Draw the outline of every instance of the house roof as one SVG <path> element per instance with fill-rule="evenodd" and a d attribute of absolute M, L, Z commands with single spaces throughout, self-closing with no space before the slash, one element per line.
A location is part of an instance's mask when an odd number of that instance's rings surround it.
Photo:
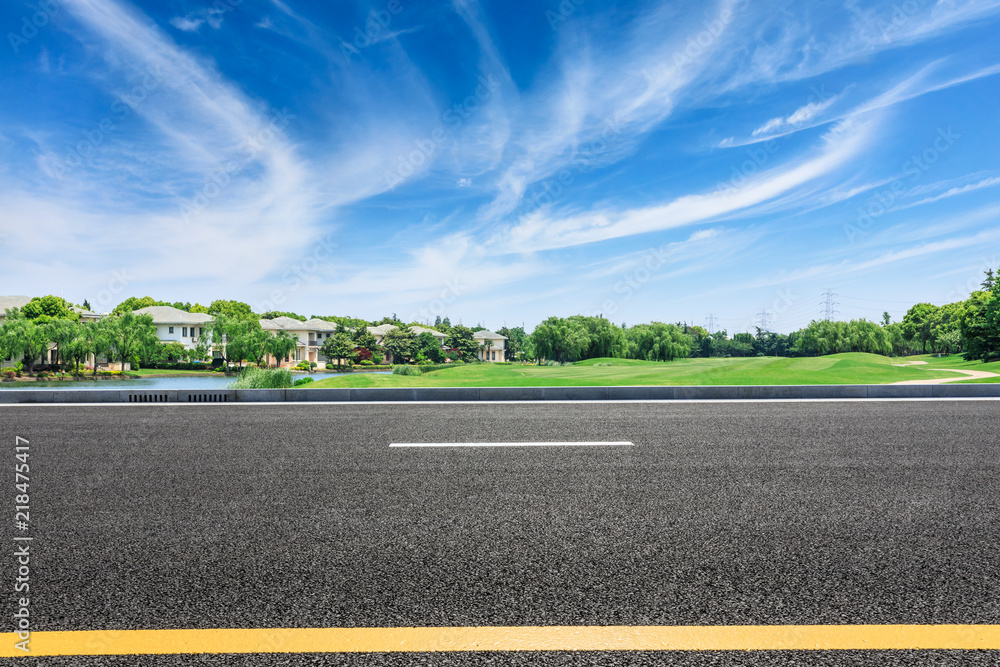
<path fill-rule="evenodd" d="M 397 326 L 392 324 L 383 324 L 378 326 L 369 326 L 368 329 L 371 334 L 383 336 L 389 332 L 397 328 Z M 436 337 L 443 339 L 447 337 L 447 334 L 417 325 L 412 325 L 408 328 L 417 335 L 425 332 L 429 332 Z"/>
<path fill-rule="evenodd" d="M 30 297 L 21 295 L 12 295 L 8 296 L 0 296 L 0 315 L 3 315 L 7 309 L 16 308 L 23 308 L 31 299 Z"/>
<path fill-rule="evenodd" d="M 315 318 L 313 318 L 303 323 L 303 326 L 308 329 L 318 331 L 336 331 L 339 325 L 335 322 L 332 322 Z"/>
<path fill-rule="evenodd" d="M 79 314 L 83 318 L 99 318 L 100 316 L 98 313 L 90 311 L 80 307 L 76 306 L 71 306 L 70 309 L 74 312 Z"/>
<path fill-rule="evenodd" d="M 151 315 L 154 324 L 202 324 L 212 321 L 213 317 L 205 313 L 191 313 L 169 306 L 150 306 L 133 311 L 139 315 Z"/>
<path fill-rule="evenodd" d="M 413 325 L 409 328 L 418 335 L 425 332 L 429 332 L 436 337 L 444 339 L 448 335 L 439 331 L 427 328 Z"/>
<path fill-rule="evenodd" d="M 507 337 L 501 335 L 491 331 L 487 330 L 481 330 L 473 333 L 473 339 L 507 340 Z"/>
<path fill-rule="evenodd" d="M 309 330 L 312 328 L 302 321 L 285 316 L 281 316 L 273 319 L 261 319 L 260 322 L 262 328 L 266 330 L 297 330 L 295 331 Z"/>

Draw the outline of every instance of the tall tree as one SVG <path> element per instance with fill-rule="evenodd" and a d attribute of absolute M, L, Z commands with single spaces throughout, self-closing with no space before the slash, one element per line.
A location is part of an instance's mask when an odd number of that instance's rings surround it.
<path fill-rule="evenodd" d="M 381 345 L 384 350 L 392 355 L 393 359 L 393 363 L 405 363 L 416 354 L 416 334 L 407 326 L 397 327 L 387 332 L 382 341 Z"/>
<path fill-rule="evenodd" d="M 110 350 L 113 358 L 117 358 L 122 364 L 122 369 L 124 372 L 124 364 L 142 357 L 148 348 L 159 343 L 151 315 L 136 315 L 133 311 L 129 311 L 111 319 L 112 324 L 109 330 L 110 341 Z"/>
<path fill-rule="evenodd" d="M 339 330 L 331 336 L 325 339 L 323 344 L 320 348 L 321 353 L 331 360 L 336 359 L 338 368 L 341 367 L 343 360 L 353 361 L 356 354 L 355 350 L 356 344 L 349 333 L 345 330 Z"/>
<path fill-rule="evenodd" d="M 928 343 L 933 344 L 934 336 L 932 327 L 938 307 L 929 303 L 918 303 L 909 309 L 902 321 L 904 335 L 907 339 L 920 342 L 922 352 L 926 354 Z"/>
<path fill-rule="evenodd" d="M 55 343 L 56 347 L 55 351 L 56 355 L 55 363 L 60 365 L 62 358 L 65 347 L 71 343 L 79 334 L 80 325 L 77 320 L 65 319 L 53 319 L 44 325 L 49 341 Z"/>
<path fill-rule="evenodd" d="M 517 327 L 509 328 L 505 326 L 497 330 L 497 333 L 507 338 L 504 348 L 505 361 L 513 361 L 525 358 L 525 347 L 527 335 L 522 327 Z"/>
<path fill-rule="evenodd" d="M 448 337 L 446 339 L 446 345 L 457 352 L 462 360 L 466 362 L 474 361 L 477 357 L 479 347 L 473 336 L 472 330 L 461 325 L 456 325 L 450 328 Z"/>
<path fill-rule="evenodd" d="M 966 343 L 965 357 L 970 360 L 975 359 L 986 361 L 1000 356 L 1000 280 L 995 280 L 990 291 L 974 291 L 964 304 L 961 318 L 960 331 Z"/>
<path fill-rule="evenodd" d="M 6 317 L 0 329 L 0 347 L 4 352 L 3 357 L 21 357 L 27 364 L 27 373 L 32 377 L 34 365 L 40 357 L 48 348 L 49 342 L 46 327 L 25 316 L 18 308 L 6 310 Z"/>
<path fill-rule="evenodd" d="M 988 268 L 985 272 L 985 277 L 981 285 L 982 289 L 987 292 L 991 291 L 996 283 L 996 279 L 992 268 Z"/>
<path fill-rule="evenodd" d="M 297 348 L 298 342 L 296 338 L 284 330 L 279 330 L 277 334 L 272 336 L 268 342 L 268 353 L 274 357 L 276 361 L 276 367 L 280 367 L 281 361 L 289 357 L 292 352 Z"/>
<path fill-rule="evenodd" d="M 22 310 L 22 314 L 29 319 L 35 320 L 46 318 L 42 321 L 47 321 L 53 319 L 59 319 L 74 320 L 78 319 L 78 315 L 70 309 L 70 304 L 60 297 L 52 295 L 47 295 L 42 297 L 34 297 L 26 304 Z"/>
<path fill-rule="evenodd" d="M 356 348 L 363 348 L 373 352 L 378 350 L 379 347 L 377 339 L 368 329 L 367 326 L 359 326 L 355 328 L 353 335 L 353 340 Z"/>
<path fill-rule="evenodd" d="M 424 331 L 416 337 L 416 348 L 419 354 L 436 363 L 440 363 L 444 361 L 444 355 L 438 338 L 428 331 Z"/>
<path fill-rule="evenodd" d="M 251 307 L 248 304 L 234 300 L 215 300 L 208 307 L 208 314 L 215 316 L 224 316 L 239 319 L 257 319 L 254 314 Z"/>

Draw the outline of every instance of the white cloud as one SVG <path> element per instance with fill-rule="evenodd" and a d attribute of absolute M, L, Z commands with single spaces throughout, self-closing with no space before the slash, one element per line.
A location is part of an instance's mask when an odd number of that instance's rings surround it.
<path fill-rule="evenodd" d="M 955 196 L 964 194 L 985 188 L 994 187 L 1000 185 L 1000 177 L 994 177 L 981 180 L 978 182 L 959 187 L 953 187 L 942 193 L 935 196 L 925 198 L 914 203 L 901 207 L 897 210 L 919 206 Z"/>
<path fill-rule="evenodd" d="M 853 119 L 843 122 L 825 135 L 823 148 L 815 155 L 791 165 L 763 171 L 739 186 L 679 197 L 665 204 L 621 211 L 611 209 L 597 210 L 563 217 L 541 208 L 493 239 L 494 252 L 500 254 L 538 249 L 567 247 L 700 223 L 749 208 L 779 196 L 842 167 L 868 147 L 878 122 L 872 118 L 863 122 Z"/>
<path fill-rule="evenodd" d="M 204 19 L 200 18 L 182 17 L 178 16 L 170 19 L 170 23 L 177 29 L 187 32 L 193 32 L 198 30 L 200 26 L 204 23 Z"/>

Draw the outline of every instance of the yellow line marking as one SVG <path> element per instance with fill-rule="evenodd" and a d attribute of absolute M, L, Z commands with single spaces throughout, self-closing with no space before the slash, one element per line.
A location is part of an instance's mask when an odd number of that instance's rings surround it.
<path fill-rule="evenodd" d="M 0 657 L 82 655 L 302 653 L 508 651 L 666 651 L 795 650 L 985 649 L 1000 650 L 1000 625 L 783 625 L 779 626 L 596 626 L 353 628 L 230 629 L 45 631 L 31 632 L 28 654 L 14 647 L 20 639 L 16 633 L 3 633 Z"/>

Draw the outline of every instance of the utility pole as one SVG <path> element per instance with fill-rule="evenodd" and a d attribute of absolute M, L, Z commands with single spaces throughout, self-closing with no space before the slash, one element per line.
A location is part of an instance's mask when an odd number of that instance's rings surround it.
<path fill-rule="evenodd" d="M 715 327 L 716 319 L 714 313 L 710 313 L 710 315 L 706 318 L 709 334 L 715 334 Z"/>
<path fill-rule="evenodd" d="M 833 306 L 840 305 L 839 302 L 835 302 L 834 299 L 837 295 L 829 287 L 823 295 L 825 300 L 820 303 L 824 306 L 823 313 L 825 320 L 829 321 L 833 319 L 833 315 L 839 313 L 839 311 L 835 310 Z"/>
<path fill-rule="evenodd" d="M 757 319 L 757 325 L 761 331 L 769 331 L 768 325 L 768 321 L 770 314 L 766 309 L 756 315 Z"/>

